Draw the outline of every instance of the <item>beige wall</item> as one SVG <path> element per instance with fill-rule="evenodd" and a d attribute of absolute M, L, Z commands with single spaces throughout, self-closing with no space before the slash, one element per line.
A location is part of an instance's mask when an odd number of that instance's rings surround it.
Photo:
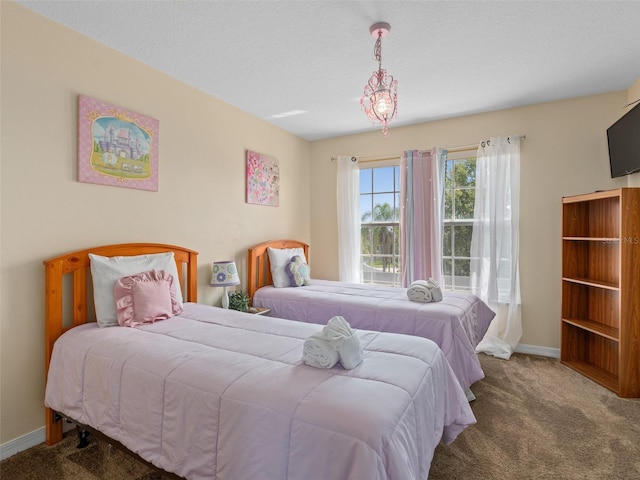
<path fill-rule="evenodd" d="M 336 209 L 336 163 L 330 159 L 340 154 L 353 155 L 393 155 L 407 149 L 427 149 L 434 146 L 451 147 L 476 143 L 491 136 L 514 134 L 527 135 L 522 144 L 521 185 L 521 278 L 523 333 L 522 344 L 559 349 L 560 337 L 561 216 L 561 198 L 568 195 L 627 186 L 628 178 L 610 179 L 606 130 L 620 115 L 620 107 L 626 103 L 627 91 L 620 91 L 606 94 L 524 107 L 392 129 L 386 142 L 380 132 L 348 136 L 313 142 L 311 148 L 311 256 L 314 277 L 336 279 L 338 275 Z"/>
<path fill-rule="evenodd" d="M 43 426 L 44 349 L 43 330 L 43 259 L 89 246 L 143 241 L 183 245 L 199 251 L 199 301 L 219 304 L 220 289 L 208 288 L 210 261 L 236 259 L 241 275 L 246 271 L 246 247 L 273 238 L 297 238 L 310 241 L 309 203 L 309 143 L 48 20 L 16 4 L 1 1 L 1 34 L 2 48 L 1 95 L 1 300 L 0 445 Z M 77 94 L 85 94 L 160 119 L 159 192 L 151 192 L 76 182 Z M 245 148 L 273 156 L 279 160 L 281 175 L 279 208 L 244 204 Z"/>

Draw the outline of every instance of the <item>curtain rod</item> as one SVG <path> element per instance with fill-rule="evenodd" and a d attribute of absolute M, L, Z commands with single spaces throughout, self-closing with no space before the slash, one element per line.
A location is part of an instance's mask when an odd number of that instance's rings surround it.
<path fill-rule="evenodd" d="M 383 161 L 388 160 L 393 160 L 400 159 L 400 155 L 378 157 L 374 156 L 355 155 L 351 155 L 352 161 L 356 161 L 360 158 L 364 158 L 367 160 L 360 160 L 360 163 L 367 163 Z M 484 141 L 474 144 L 444 148 L 444 149 L 451 153 L 456 153 L 465 151 L 476 150 L 482 145 L 489 144 L 489 140 L 484 140 Z M 518 137 L 522 140 L 526 139 L 526 135 L 521 135 Z M 337 160 L 337 157 L 331 157 L 331 161 Z"/>
<path fill-rule="evenodd" d="M 361 158 L 366 158 L 366 160 L 359 160 L 359 163 L 367 163 L 383 161 L 388 160 L 395 160 L 400 159 L 400 155 L 386 156 L 381 157 L 373 156 L 355 155 L 351 155 L 351 160 L 355 162 L 357 160 Z M 337 160 L 337 157 L 331 157 L 331 161 Z"/>

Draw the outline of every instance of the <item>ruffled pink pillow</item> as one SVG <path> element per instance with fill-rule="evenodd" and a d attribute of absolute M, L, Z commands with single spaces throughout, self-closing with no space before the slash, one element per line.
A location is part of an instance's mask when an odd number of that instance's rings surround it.
<path fill-rule="evenodd" d="M 183 308 L 176 298 L 176 291 L 173 275 L 164 270 L 152 270 L 145 272 L 120 278 L 114 286 L 114 295 L 116 306 L 116 314 L 119 325 L 133 327 L 169 318 L 182 312 Z"/>

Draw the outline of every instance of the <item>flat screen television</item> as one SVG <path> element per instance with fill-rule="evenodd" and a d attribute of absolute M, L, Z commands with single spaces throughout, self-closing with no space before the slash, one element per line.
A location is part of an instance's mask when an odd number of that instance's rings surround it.
<path fill-rule="evenodd" d="M 640 171 L 640 102 L 624 115 L 610 127 L 607 130 L 607 134 L 610 164 L 611 176 L 613 178 L 631 174 Z"/>

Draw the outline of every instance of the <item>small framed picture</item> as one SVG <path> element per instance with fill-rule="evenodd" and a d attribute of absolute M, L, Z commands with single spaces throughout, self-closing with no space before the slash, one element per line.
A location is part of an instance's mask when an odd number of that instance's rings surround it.
<path fill-rule="evenodd" d="M 247 150 L 246 155 L 246 203 L 278 207 L 279 203 L 279 171 L 278 160 L 269 156 Z"/>

